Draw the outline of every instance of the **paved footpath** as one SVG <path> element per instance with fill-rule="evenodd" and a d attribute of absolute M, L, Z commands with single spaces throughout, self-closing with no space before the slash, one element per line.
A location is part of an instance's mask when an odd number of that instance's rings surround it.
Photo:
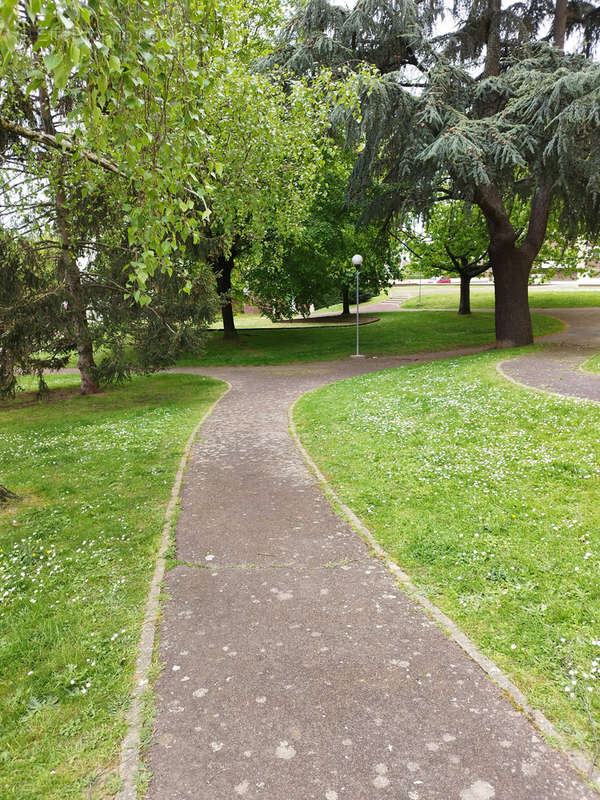
<path fill-rule="evenodd" d="M 164 668 L 157 684 L 159 710 L 150 755 L 152 800 L 223 800 L 227 799 L 298 800 L 590 800 L 599 796 L 586 787 L 561 754 L 551 749 L 480 668 L 403 593 L 383 564 L 371 556 L 361 539 L 333 511 L 288 434 L 288 406 L 310 388 L 357 374 L 414 362 L 415 358 L 381 358 L 274 367 L 201 369 L 203 373 L 230 381 L 231 387 L 202 429 L 188 466 L 177 530 L 177 556 L 185 563 L 168 572 L 158 655 Z"/>
<path fill-rule="evenodd" d="M 530 386 L 552 392 L 591 400 L 600 401 L 600 374 L 587 373 L 579 369 L 579 365 L 600 349 L 600 308 L 574 308 L 570 309 L 548 309 L 547 313 L 560 319 L 568 324 L 568 329 L 564 332 L 541 339 L 545 346 L 542 351 L 513 359 L 502 364 L 502 372 L 511 378 Z"/>

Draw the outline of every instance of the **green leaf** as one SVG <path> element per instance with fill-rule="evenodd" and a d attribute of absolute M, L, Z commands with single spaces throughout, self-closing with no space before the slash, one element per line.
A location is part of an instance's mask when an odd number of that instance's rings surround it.
<path fill-rule="evenodd" d="M 44 79 L 42 75 L 37 75 L 31 80 L 26 89 L 26 94 L 27 96 L 38 89 L 43 85 Z"/>
<path fill-rule="evenodd" d="M 46 67 L 50 73 L 54 73 L 57 67 L 62 63 L 63 57 L 61 53 L 54 52 L 44 56 L 44 63 Z"/>
<path fill-rule="evenodd" d="M 106 90 L 108 85 L 108 81 L 107 77 L 104 72 L 100 71 L 97 76 L 97 81 L 98 89 L 103 96 L 106 92 Z"/>
<path fill-rule="evenodd" d="M 0 33 L 0 53 L 2 56 L 3 64 L 6 65 L 17 43 L 17 36 L 11 31 Z"/>
<path fill-rule="evenodd" d="M 55 88 L 62 89 L 66 86 L 71 70 L 71 64 L 69 59 L 63 58 L 54 71 Z"/>
<path fill-rule="evenodd" d="M 4 0 L 0 5 L 0 16 L 7 24 L 12 20 L 18 1 L 19 0 Z"/>
<path fill-rule="evenodd" d="M 33 22 L 34 17 L 41 12 L 42 5 L 41 0 L 30 0 L 27 10 L 28 15 Z"/>
<path fill-rule="evenodd" d="M 70 45 L 69 52 L 69 56 L 73 66 L 75 66 L 79 63 L 80 55 L 80 50 L 78 45 L 74 39 Z"/>
<path fill-rule="evenodd" d="M 66 15 L 58 10 L 57 15 L 66 30 L 72 30 L 74 26 L 73 21 Z"/>

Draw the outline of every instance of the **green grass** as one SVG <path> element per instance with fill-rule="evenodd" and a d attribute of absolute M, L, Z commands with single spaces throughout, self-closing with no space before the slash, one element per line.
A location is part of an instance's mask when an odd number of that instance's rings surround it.
<path fill-rule="evenodd" d="M 555 308 L 600 306 L 600 289 L 582 288 L 575 290 L 566 290 L 541 287 L 529 287 L 529 303 L 531 308 Z M 424 308 L 434 308 L 453 309 L 458 307 L 459 295 L 459 286 L 451 288 L 437 289 L 432 292 L 429 286 L 423 290 L 420 306 Z M 471 290 L 471 305 L 473 309 L 494 308 L 494 295 L 493 288 L 473 286 Z M 418 297 L 413 297 L 402 305 L 406 308 L 415 308 L 419 307 Z"/>
<path fill-rule="evenodd" d="M 0 481 L 23 497 L 22 501 L 0 511 L 0 794 L 3 800 L 57 800 L 106 796 L 117 786 L 112 770 L 118 758 L 146 595 L 153 569 L 168 499 L 183 447 L 194 425 L 225 387 L 222 383 L 198 376 L 163 375 L 141 378 L 91 397 L 75 395 L 78 376 L 60 375 L 48 379 L 56 389 L 50 402 L 38 402 L 23 394 L 16 401 L 0 404 Z"/>
<path fill-rule="evenodd" d="M 330 385 L 304 396 L 294 409 L 300 437 L 341 498 L 371 529 L 374 535 L 423 590 L 509 674 L 534 705 L 546 713 L 575 745 L 594 751 L 594 736 L 600 735 L 600 513 L 597 506 L 600 487 L 600 448 L 597 405 L 557 398 L 519 388 L 500 377 L 495 368 L 506 352 L 391 370 Z"/>
<path fill-rule="evenodd" d="M 599 351 L 582 365 L 582 369 L 586 371 L 593 372 L 600 372 L 600 351 Z"/>
<path fill-rule="evenodd" d="M 226 341 L 217 333 L 211 334 L 205 355 L 201 357 L 185 356 L 178 360 L 178 365 L 255 365 L 330 360 L 344 358 L 355 351 L 355 330 L 352 326 L 319 328 L 297 326 L 292 328 L 241 331 L 238 344 Z M 483 312 L 466 317 L 434 311 L 415 314 L 388 312 L 381 314 L 380 321 L 360 327 L 360 352 L 366 355 L 392 355 L 423 351 L 444 350 L 462 346 L 492 344 L 494 340 L 493 313 Z M 551 317 L 535 315 L 533 321 L 535 335 L 542 335 L 562 330 L 563 324 Z"/>
<path fill-rule="evenodd" d="M 273 322 L 268 318 L 259 314 L 245 313 L 235 315 L 235 322 L 236 328 L 240 330 L 260 328 L 283 328 L 298 327 L 298 322 L 285 321 Z M 360 304 L 360 308 L 368 308 L 368 306 L 378 303 L 388 298 L 387 293 L 382 293 Z M 315 313 L 329 313 L 333 314 L 342 312 L 343 305 L 339 303 L 330 306 L 317 309 Z M 214 330 L 222 330 L 222 322 L 220 317 L 209 327 Z M 322 322 L 319 324 L 337 324 L 335 322 Z"/>
<path fill-rule="evenodd" d="M 387 292 L 382 292 L 366 301 L 360 302 L 359 306 L 360 306 L 359 310 L 363 308 L 368 308 L 368 306 L 383 302 L 390 298 L 390 290 Z M 316 309 L 316 313 L 329 313 L 342 312 L 343 308 L 343 303 L 338 303 L 327 307 Z M 351 291 L 350 302 L 351 307 L 355 307 L 355 295 Z"/>

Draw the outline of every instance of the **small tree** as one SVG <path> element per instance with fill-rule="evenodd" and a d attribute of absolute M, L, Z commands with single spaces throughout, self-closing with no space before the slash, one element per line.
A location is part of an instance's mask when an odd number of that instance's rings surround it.
<path fill-rule="evenodd" d="M 422 232 L 417 232 L 413 229 L 400 229 L 392 234 L 403 244 L 413 258 L 413 265 L 418 267 L 419 271 L 428 276 L 443 272 L 460 275 L 460 294 L 458 314 L 470 314 L 470 284 L 472 279 L 489 269 L 489 261 L 487 257 L 488 238 L 484 220 L 477 209 L 466 209 L 464 203 L 456 202 L 437 203 L 427 218 Z"/>
<path fill-rule="evenodd" d="M 74 347 L 74 340 L 68 329 L 65 288 L 56 280 L 54 265 L 25 239 L 14 240 L 4 231 L 0 237 L 0 398 L 13 397 L 17 389 L 16 373 L 37 375 L 39 382 L 39 395 L 48 390 L 44 380 L 44 371 L 64 367 Z"/>

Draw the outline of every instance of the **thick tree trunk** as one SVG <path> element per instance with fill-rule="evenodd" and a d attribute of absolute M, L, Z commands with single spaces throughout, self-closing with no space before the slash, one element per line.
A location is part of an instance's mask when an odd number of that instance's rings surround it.
<path fill-rule="evenodd" d="M 528 301 L 528 281 L 533 260 L 523 250 L 512 245 L 495 246 L 493 242 L 490 246 L 490 261 L 494 275 L 495 289 L 495 317 L 496 347 L 500 349 L 528 345 L 533 343 L 533 336 L 531 318 Z"/>
<path fill-rule="evenodd" d="M 501 0 L 489 0 L 488 11 L 488 25 L 486 47 L 486 54 L 484 70 L 485 77 L 495 76 L 500 74 L 500 24 Z"/>
<path fill-rule="evenodd" d="M 471 313 L 470 300 L 470 287 L 471 277 L 463 273 L 460 273 L 460 296 L 458 314 L 463 315 L 467 315 Z"/>
<path fill-rule="evenodd" d="M 533 342 L 532 326 L 528 302 L 528 283 L 532 264 L 543 243 L 546 231 L 552 193 L 552 183 L 546 178 L 538 185 L 532 198 L 528 228 L 523 244 L 516 246 L 517 234 L 507 214 L 500 194 L 493 184 L 478 186 L 475 193 L 475 200 L 485 216 L 490 237 L 489 255 L 495 283 L 495 324 L 497 349 L 527 345 Z"/>
<path fill-rule="evenodd" d="M 232 256 L 227 257 L 223 256 L 219 256 L 217 263 L 217 287 L 221 300 L 221 310 L 224 334 L 224 339 L 237 339 L 238 335 L 235 326 L 231 295 L 231 276 L 234 264 L 234 260 Z"/>
<path fill-rule="evenodd" d="M 349 290 L 347 286 L 342 287 L 342 303 L 343 307 L 342 314 L 345 315 L 350 315 L 350 309 Z"/>

